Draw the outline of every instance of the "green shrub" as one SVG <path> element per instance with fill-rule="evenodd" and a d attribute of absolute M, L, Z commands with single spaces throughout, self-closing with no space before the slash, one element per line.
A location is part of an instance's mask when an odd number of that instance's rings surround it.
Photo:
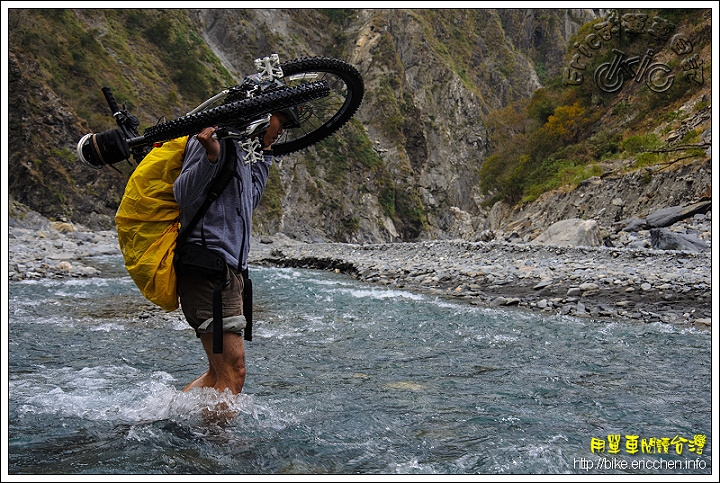
<path fill-rule="evenodd" d="M 626 101 L 624 100 L 619 102 L 612 108 L 611 113 L 617 116 L 621 116 L 629 114 L 632 110 L 632 106 Z"/>
<path fill-rule="evenodd" d="M 632 167 L 637 168 L 654 165 L 659 163 L 663 157 L 659 153 L 643 152 L 637 155 Z"/>
<path fill-rule="evenodd" d="M 551 95 L 550 91 L 544 88 L 541 88 L 536 90 L 533 94 L 527 109 L 527 116 L 538 121 L 542 124 L 545 124 L 558 106 L 558 100 L 555 96 Z"/>
<path fill-rule="evenodd" d="M 697 130 L 693 129 L 691 129 L 683 136 L 681 142 L 687 144 L 696 143 L 700 141 L 700 134 Z"/>
<path fill-rule="evenodd" d="M 646 151 L 659 149 L 662 145 L 662 141 L 654 133 L 647 133 L 649 134 L 633 135 L 623 140 L 620 145 L 622 150 L 630 155 L 634 155 Z"/>
<path fill-rule="evenodd" d="M 605 130 L 601 130 L 589 139 L 588 143 L 591 155 L 595 160 L 601 160 L 611 158 L 617 155 L 620 151 L 621 136 L 617 133 L 612 132 Z"/>
<path fill-rule="evenodd" d="M 267 182 L 265 190 L 262 196 L 258 207 L 253 214 L 253 221 L 257 220 L 259 222 L 279 221 L 282 217 L 283 212 L 282 205 L 282 199 L 286 195 L 280 178 L 279 170 L 274 162 L 270 168 Z"/>
<path fill-rule="evenodd" d="M 382 208 L 385 215 L 391 218 L 395 218 L 396 214 L 395 205 L 395 188 L 393 183 L 389 176 L 379 180 L 379 184 L 378 201 Z"/>

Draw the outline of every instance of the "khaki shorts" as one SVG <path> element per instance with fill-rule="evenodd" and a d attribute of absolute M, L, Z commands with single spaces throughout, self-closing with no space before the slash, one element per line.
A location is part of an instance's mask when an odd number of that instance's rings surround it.
<path fill-rule="evenodd" d="M 202 275 L 190 274 L 177 274 L 177 288 L 181 307 L 187 321 L 195 330 L 198 337 L 203 333 L 213 333 L 213 292 L 219 282 Z M 230 281 L 229 285 L 222 291 L 223 331 L 241 334 L 247 325 L 243 312 L 243 291 L 244 285 L 243 276 L 228 268 L 226 274 Z"/>

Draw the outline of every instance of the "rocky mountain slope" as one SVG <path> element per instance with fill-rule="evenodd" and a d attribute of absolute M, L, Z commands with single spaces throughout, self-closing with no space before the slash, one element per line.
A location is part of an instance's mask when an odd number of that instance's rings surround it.
<path fill-rule="evenodd" d="M 76 161 L 75 147 L 82 134 L 114 128 L 99 88 L 109 84 L 147 128 L 161 118 L 181 115 L 210 94 L 250 73 L 253 59 L 276 51 L 282 59 L 320 55 L 342 58 L 357 66 L 365 79 L 366 95 L 355 121 L 326 143 L 280 158 L 254 223 L 257 234 L 281 233 L 302 241 L 376 242 L 452 238 L 476 239 L 489 229 L 495 237 L 515 232 L 520 238 L 533 238 L 551 223 L 566 218 L 594 218 L 607 227 L 626 218 L 641 217 L 666 206 L 692 203 L 710 197 L 711 172 L 709 147 L 700 157 L 631 170 L 637 159 L 617 158 L 606 161 L 603 174 L 570 187 L 548 192 L 530 204 L 487 203 L 491 196 L 480 189 L 480 168 L 493 149 L 487 116 L 515 102 L 527 102 L 539 88 L 557 81 L 577 60 L 576 34 L 588 22 L 601 20 L 610 13 L 602 10 L 552 9 L 462 9 L 432 10 L 396 9 L 193 9 L 187 10 L 9 9 L 8 188 L 11 197 L 52 219 L 72 221 L 97 229 L 110 229 L 132 163 L 96 171 Z M 706 68 L 704 81 L 692 86 L 683 98 L 668 101 L 665 116 L 646 120 L 642 132 L 652 132 L 668 143 L 691 130 L 710 136 L 710 71 Z M 598 126 L 614 125 L 615 133 L 624 138 L 634 104 L 644 101 L 634 84 L 608 100 L 606 117 L 595 121 Z M 709 61 L 710 42 L 702 39 L 710 24 L 709 10 L 704 25 L 679 25 L 676 30 L 696 42 L 697 59 Z M 680 83 L 685 66 L 667 59 Z M 669 38 L 662 55 L 670 55 Z"/>

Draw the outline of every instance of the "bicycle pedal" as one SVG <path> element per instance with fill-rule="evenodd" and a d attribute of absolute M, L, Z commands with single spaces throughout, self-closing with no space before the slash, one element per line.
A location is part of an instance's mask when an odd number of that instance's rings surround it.
<path fill-rule="evenodd" d="M 263 159 L 263 156 L 261 148 L 262 146 L 257 138 L 253 138 L 238 143 L 245 153 L 244 160 L 244 165 L 254 164 Z"/>
<path fill-rule="evenodd" d="M 261 81 L 270 81 L 277 78 L 282 78 L 284 74 L 280 65 L 278 54 L 270 54 L 272 55 L 262 58 L 255 59 L 255 65 L 258 70 L 259 77 Z"/>

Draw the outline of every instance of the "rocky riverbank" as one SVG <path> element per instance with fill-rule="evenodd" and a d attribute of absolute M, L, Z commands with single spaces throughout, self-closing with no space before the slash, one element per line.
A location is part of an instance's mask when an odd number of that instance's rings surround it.
<path fill-rule="evenodd" d="M 563 314 L 600 319 L 624 319 L 649 323 L 657 322 L 694 326 L 710 330 L 712 311 L 711 273 L 711 256 L 709 252 L 663 251 L 647 249 L 595 247 L 563 247 L 493 242 L 437 241 L 414 243 L 359 245 L 327 243 L 300 244 L 279 236 L 264 239 L 254 246 L 253 262 L 259 264 L 332 270 L 347 273 L 360 280 L 439 296 L 465 300 L 469 303 L 493 307 L 515 307 L 550 314 Z"/>
<path fill-rule="evenodd" d="M 250 260 L 252 264 L 311 268 L 343 272 L 363 281 L 461 300 L 478 305 L 537 311 L 541 313 L 587 317 L 600 320 L 619 319 L 648 323 L 657 322 L 691 326 L 710 331 L 712 323 L 711 251 L 665 250 L 630 247 L 638 245 L 637 240 L 629 240 L 622 246 L 570 247 L 516 243 L 499 240 L 473 242 L 454 240 L 383 244 L 300 243 L 278 233 L 272 237 L 262 237 L 254 241 Z M 120 255 L 115 231 L 90 231 L 71 223 L 52 222 L 31 211 L 21 211 L 16 207 L 11 213 L 8 225 L 9 280 L 48 278 L 109 276 L 103 256 Z"/>

